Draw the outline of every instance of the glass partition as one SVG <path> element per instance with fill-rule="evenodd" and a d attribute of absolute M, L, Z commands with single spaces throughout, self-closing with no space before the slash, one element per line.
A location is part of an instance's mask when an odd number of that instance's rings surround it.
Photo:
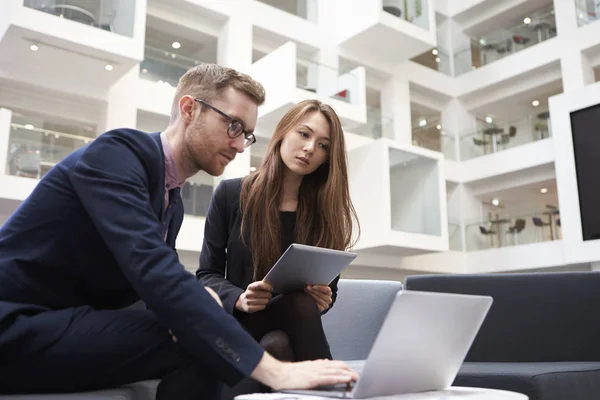
<path fill-rule="evenodd" d="M 439 47 L 434 49 L 427 51 L 413 58 L 412 61 L 422 65 L 450 76 L 452 75 L 449 52 Z"/>
<path fill-rule="evenodd" d="M 133 33 L 135 17 L 135 1 L 127 0 L 97 0 L 93 1 L 87 0 L 24 0 L 24 6 L 63 18 L 107 31 L 130 37 L 133 37 Z"/>
<path fill-rule="evenodd" d="M 413 127 L 412 132 L 412 143 L 417 146 L 444 153 L 445 158 L 452 160 L 457 160 L 456 147 L 454 135 L 445 131 L 439 123 L 439 121 L 434 121 L 433 123 L 429 123 L 428 125 Z"/>
<path fill-rule="evenodd" d="M 585 0 L 575 0 L 576 11 L 577 15 L 578 26 L 583 26 L 596 21 L 600 18 L 600 4 L 597 0 L 596 3 Z"/>
<path fill-rule="evenodd" d="M 454 251 L 463 251 L 462 240 L 462 235 L 461 233 L 462 229 L 462 225 L 458 222 L 454 222 L 448 221 L 448 226 L 449 250 Z"/>
<path fill-rule="evenodd" d="M 478 119 L 477 124 L 477 130 L 464 133 L 460 135 L 460 159 L 464 161 L 470 159 L 501 151 L 550 137 L 552 132 L 549 116 L 549 112 L 543 111 L 535 115 L 531 115 L 518 121 L 504 122 L 488 117 L 483 121 Z"/>
<path fill-rule="evenodd" d="M 477 221 L 466 224 L 465 229 L 466 243 L 467 251 L 473 251 L 527 244 L 556 240 L 560 240 L 562 236 L 560 217 L 560 213 L 558 209 L 550 209 L 539 213 L 504 217 L 496 215 L 483 221 Z"/>
<path fill-rule="evenodd" d="M 438 161 L 398 149 L 389 148 L 391 227 L 393 231 L 441 236 L 441 220 Z"/>
<path fill-rule="evenodd" d="M 317 22 L 317 0 L 287 0 L 283 1 L 279 0 L 257 0 L 263 3 L 304 19 L 308 20 L 312 22 Z"/>
<path fill-rule="evenodd" d="M 470 47 L 464 49 L 460 49 L 454 52 L 454 63 L 455 75 L 459 75 L 483 66 L 554 37 L 557 33 L 555 20 L 554 9 L 548 9 L 526 18 L 518 25 L 495 31 L 483 36 L 477 37 L 471 39 Z"/>
<path fill-rule="evenodd" d="M 337 68 L 325 65 L 309 59 L 298 58 L 297 63 L 297 87 L 317 94 L 354 104 L 358 104 L 359 99 L 357 97 L 359 89 L 359 83 L 358 78 L 354 73 L 350 72 L 341 73 Z"/>
<path fill-rule="evenodd" d="M 388 13 L 427 30 L 429 29 L 428 8 L 429 5 L 428 0 L 382 0 L 383 10 Z"/>
<path fill-rule="evenodd" d="M 367 124 L 357 124 L 346 126 L 345 125 L 344 130 L 352 133 L 375 139 L 383 138 L 393 138 L 393 119 L 382 115 L 381 109 L 373 107 L 367 107 Z"/>
<path fill-rule="evenodd" d="M 95 139 L 95 128 L 54 123 L 37 118 L 22 115 L 13 112 L 8 149 L 6 173 L 10 175 L 34 178 L 39 179 L 56 164 L 71 153 Z"/>
<path fill-rule="evenodd" d="M 144 60 L 140 63 L 140 78 L 158 83 L 176 87 L 181 76 L 190 68 L 200 63 L 200 61 L 192 59 L 183 55 L 174 53 L 174 52 L 149 46 L 145 46 Z"/>

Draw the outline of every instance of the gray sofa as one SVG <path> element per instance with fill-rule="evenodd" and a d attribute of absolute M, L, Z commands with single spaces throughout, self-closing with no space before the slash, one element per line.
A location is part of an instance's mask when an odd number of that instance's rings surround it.
<path fill-rule="evenodd" d="M 475 340 L 453 385 L 509 390 L 522 393 L 532 400 L 583 400 L 600 398 L 600 320 L 597 315 L 600 304 L 600 273 L 596 272 L 568 273 L 528 273 L 461 275 L 436 275 L 408 276 L 404 282 L 404 289 L 455 293 L 488 295 L 494 298 L 493 304 Z"/>
<path fill-rule="evenodd" d="M 334 358 L 348 361 L 353 360 L 365 360 L 395 295 L 402 287 L 401 282 L 389 281 L 370 281 L 341 279 L 339 283 L 338 297 L 335 305 L 323 318 L 324 329 L 327 335 Z M 93 392 L 50 395 L 20 395 L 0 396 L 0 400 L 135 400 L 153 400 L 155 396 L 158 381 L 147 381 L 135 383 L 114 389 Z M 223 400 L 231 398 L 241 392 L 249 392 L 257 382 L 247 379 L 242 381 L 237 388 L 224 387 Z M 360 364 L 350 362 L 351 366 Z M 360 323 L 356 322 L 360 316 Z"/>

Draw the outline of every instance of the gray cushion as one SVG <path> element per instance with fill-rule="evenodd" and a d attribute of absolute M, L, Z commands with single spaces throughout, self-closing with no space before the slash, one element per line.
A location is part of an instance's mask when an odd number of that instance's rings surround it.
<path fill-rule="evenodd" d="M 341 279 L 338 284 L 338 293 L 336 302 L 331 310 L 323 316 L 323 326 L 329 342 L 333 358 L 343 360 L 362 360 L 366 359 L 395 296 L 402 287 L 401 282 L 393 281 Z"/>
<path fill-rule="evenodd" d="M 600 362 L 554 362 L 532 363 L 498 363 L 468 362 L 463 364 L 453 385 L 507 390 L 522 393 L 528 396 L 530 400 L 585 400 L 597 398 L 600 391 Z"/>
<path fill-rule="evenodd" d="M 0 395 L 0 399 L 5 400 L 134 400 L 130 391 L 126 388 L 114 389 L 97 391 L 63 394 L 38 394 L 16 395 Z"/>

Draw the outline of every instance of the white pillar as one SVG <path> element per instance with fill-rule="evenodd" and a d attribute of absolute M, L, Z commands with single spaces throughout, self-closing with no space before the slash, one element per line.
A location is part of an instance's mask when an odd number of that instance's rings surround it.
<path fill-rule="evenodd" d="M 385 83 L 381 93 L 381 106 L 383 118 L 392 118 L 392 125 L 393 139 L 399 143 L 408 146 L 412 145 L 411 115 L 410 94 L 409 82 L 402 70 L 401 70 Z"/>
<path fill-rule="evenodd" d="M 319 10 L 319 4 L 318 0 L 302 0 L 298 2 L 299 6 L 302 2 L 304 2 L 303 6 L 305 10 L 306 19 L 311 22 L 318 23 L 319 20 L 324 21 L 326 20 L 320 19 Z"/>
<path fill-rule="evenodd" d="M 448 149 L 448 151 L 454 153 L 454 159 L 459 160 L 461 159 L 461 150 L 465 147 L 465 151 L 468 151 L 470 144 L 465 143 L 466 147 L 461 145 L 461 136 L 470 132 L 475 132 L 476 128 L 476 117 L 469 112 L 461 101 L 455 98 L 448 102 L 446 106 L 441 113 L 441 120 L 442 130 L 445 136 L 452 138 L 454 149 Z"/>
<path fill-rule="evenodd" d="M 10 126 L 12 118 L 12 111 L 4 108 L 0 108 L 0 175 L 6 174 L 7 168 L 7 157 L 9 149 L 9 143 L 11 126 Z"/>
<path fill-rule="evenodd" d="M 250 21 L 243 17 L 243 12 L 230 17 L 219 33 L 217 49 L 217 64 L 232 68 L 245 73 L 250 73 L 252 62 L 252 25 Z M 216 187 L 221 180 L 242 177 L 247 175 L 250 170 L 250 150 L 246 149 L 243 153 L 237 155 L 235 159 L 225 169 L 224 173 L 220 176 L 215 178 L 214 187 Z M 245 3 L 240 3 L 240 7 L 246 7 Z"/>
<path fill-rule="evenodd" d="M 474 224 L 485 219 L 483 214 L 481 201 L 472 193 L 471 189 L 464 184 L 459 184 L 456 190 L 458 199 L 460 220 L 463 227 L 462 232 L 462 248 L 468 251 L 467 243 L 474 242 L 480 239 L 480 234 L 478 227 L 474 227 L 470 224 Z M 453 215 L 456 215 L 456 209 L 453 210 Z"/>
<path fill-rule="evenodd" d="M 562 74 L 563 92 L 566 92 L 580 89 L 587 85 L 595 82 L 594 70 L 590 64 L 587 56 L 577 49 L 572 50 L 567 50 L 561 57 L 561 68 Z"/>
<path fill-rule="evenodd" d="M 557 34 L 564 38 L 577 30 L 578 29 L 576 5 L 575 0 L 553 0 L 553 2 L 555 13 L 555 18 L 557 30 Z"/>
<path fill-rule="evenodd" d="M 135 128 L 137 125 L 137 109 L 136 102 L 132 100 L 131 94 L 136 93 L 139 77 L 139 65 L 136 64 L 119 80 L 110 88 L 107 98 L 107 102 L 106 113 L 104 123 L 100 124 L 100 134 L 109 130 L 120 128 Z"/>

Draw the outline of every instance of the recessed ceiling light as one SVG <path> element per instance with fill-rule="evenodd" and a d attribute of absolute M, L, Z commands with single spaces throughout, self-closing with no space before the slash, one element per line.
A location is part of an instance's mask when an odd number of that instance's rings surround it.
<path fill-rule="evenodd" d="M 32 129 L 35 127 L 31 124 L 26 124 L 24 127 L 27 129 Z"/>
<path fill-rule="evenodd" d="M 147 72 L 148 74 L 148 71 L 145 67 L 143 70 L 142 68 L 142 73 L 146 74 Z"/>
<path fill-rule="evenodd" d="M 106 64 L 105 66 L 105 70 L 110 71 L 114 70 L 113 69 L 113 65 L 110 64 Z"/>
<path fill-rule="evenodd" d="M 433 49 L 432 52 L 432 54 L 437 56 L 439 53 L 438 49 Z"/>
<path fill-rule="evenodd" d="M 493 118 L 491 116 L 487 116 L 485 119 L 486 123 L 491 124 L 493 122 Z"/>
<path fill-rule="evenodd" d="M 526 24 L 530 24 L 532 21 L 530 17 L 525 17 L 523 21 Z"/>
<path fill-rule="evenodd" d="M 540 193 L 545 194 L 549 191 L 548 190 L 547 188 L 541 188 L 540 191 Z"/>
<path fill-rule="evenodd" d="M 436 57 L 435 61 L 438 63 L 441 61 L 440 57 Z"/>
<path fill-rule="evenodd" d="M 499 204 L 499 200 L 497 198 L 493 198 L 495 199 L 492 199 L 492 203 L 494 206 L 498 206 Z"/>
<path fill-rule="evenodd" d="M 532 105 L 535 107 L 539 106 L 540 102 L 538 100 L 534 100 L 533 102 L 532 100 Z"/>
<path fill-rule="evenodd" d="M 441 130 L 441 125 L 439 124 L 435 126 L 437 127 L 436 128 L 439 130 Z"/>
<path fill-rule="evenodd" d="M 171 53 L 171 58 L 176 58 L 176 54 L 175 53 Z"/>
<path fill-rule="evenodd" d="M 39 47 L 35 44 L 31 44 L 30 47 L 29 47 L 31 51 L 35 51 L 34 52 L 39 50 Z"/>
<path fill-rule="evenodd" d="M 250 167 L 250 172 L 254 172 L 258 169 L 256 167 Z"/>
<path fill-rule="evenodd" d="M 182 45 L 178 42 L 176 41 L 172 43 L 172 48 L 177 49 L 179 49 L 181 46 Z"/>
<path fill-rule="evenodd" d="M 420 127 L 422 127 L 426 126 L 427 122 L 426 119 L 420 119 L 418 123 Z"/>

